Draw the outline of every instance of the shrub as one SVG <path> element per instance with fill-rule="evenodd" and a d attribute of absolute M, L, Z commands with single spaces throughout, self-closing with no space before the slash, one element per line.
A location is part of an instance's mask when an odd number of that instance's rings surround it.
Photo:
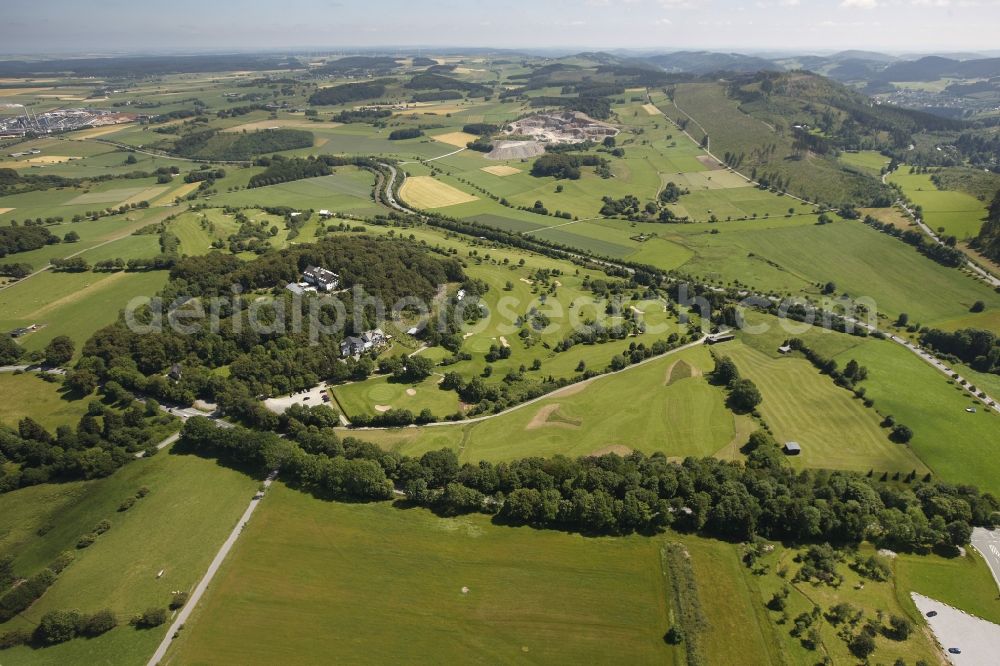
<path fill-rule="evenodd" d="M 95 637 L 103 634 L 117 626 L 118 622 L 114 613 L 109 609 L 103 609 L 87 617 L 82 621 L 80 629 L 81 634 L 88 637 Z"/>
<path fill-rule="evenodd" d="M 131 622 L 136 628 L 145 629 L 153 628 L 161 625 L 165 623 L 167 619 L 167 609 L 160 607 L 158 608 L 149 608 L 142 613 L 134 617 Z"/>
<path fill-rule="evenodd" d="M 33 639 L 44 645 L 53 645 L 69 641 L 75 637 L 81 620 L 80 614 L 75 611 L 57 611 L 49 612 L 43 615 L 33 634 Z"/>

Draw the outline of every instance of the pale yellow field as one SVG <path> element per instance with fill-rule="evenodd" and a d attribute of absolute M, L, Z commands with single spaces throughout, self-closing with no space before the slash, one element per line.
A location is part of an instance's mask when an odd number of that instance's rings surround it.
<path fill-rule="evenodd" d="M 45 155 L 33 157 L 13 165 L 16 168 L 22 168 L 33 165 L 42 164 L 57 164 L 66 162 L 83 158 L 76 156 Z"/>
<path fill-rule="evenodd" d="M 52 87 L 26 87 L 24 88 L 0 88 L 0 97 L 9 97 L 30 94 L 52 89 Z"/>
<path fill-rule="evenodd" d="M 651 104 L 644 104 L 642 108 L 646 111 L 648 115 L 660 115 L 661 113 L 659 109 L 655 105 Z"/>
<path fill-rule="evenodd" d="M 11 208 L 7 207 L 9 208 L 0 208 L 0 214 L 5 214 L 13 211 L 17 209 Z"/>
<path fill-rule="evenodd" d="M 72 95 L 50 94 L 40 94 L 36 97 L 43 98 L 47 98 L 61 100 L 74 101 L 78 101 L 86 99 L 85 97 Z"/>
<path fill-rule="evenodd" d="M 132 123 L 122 123 L 122 124 L 102 126 L 74 132 L 70 137 L 76 140 L 92 138 L 98 137 L 113 133 L 132 127 Z"/>
<path fill-rule="evenodd" d="M 453 104 L 451 105 L 424 106 L 414 105 L 407 109 L 394 111 L 394 115 L 421 114 L 440 114 L 455 113 L 461 111 L 465 108 Z"/>
<path fill-rule="evenodd" d="M 482 171 L 501 177 L 513 175 L 521 172 L 521 170 L 511 166 L 503 165 L 497 165 L 480 168 Z"/>
<path fill-rule="evenodd" d="M 329 128 L 340 126 L 340 123 L 333 123 L 327 122 L 321 123 L 304 120 L 294 119 L 277 119 L 275 120 L 264 120 L 247 123 L 224 129 L 225 132 L 257 131 L 277 127 L 281 128 L 304 129 Z"/>
<path fill-rule="evenodd" d="M 431 209 L 445 207 L 474 201 L 479 198 L 428 176 L 408 177 L 400 190 L 401 197 L 408 203 L 418 208 Z"/>
<path fill-rule="evenodd" d="M 159 196 L 169 188 L 166 186 L 152 186 L 126 199 L 119 204 L 119 206 L 137 204 L 144 200 L 148 202 Z"/>
<path fill-rule="evenodd" d="M 460 131 L 431 136 L 433 139 L 456 147 L 463 148 L 470 142 L 475 141 L 478 137 L 471 134 Z"/>
<path fill-rule="evenodd" d="M 200 183 L 198 181 L 193 183 L 186 183 L 174 190 L 149 202 L 151 206 L 164 206 L 172 204 L 177 197 L 184 197 L 199 187 Z"/>
<path fill-rule="evenodd" d="M 324 137 L 314 136 L 314 142 L 313 147 L 316 148 L 321 147 L 325 145 L 330 141 L 329 137 Z"/>

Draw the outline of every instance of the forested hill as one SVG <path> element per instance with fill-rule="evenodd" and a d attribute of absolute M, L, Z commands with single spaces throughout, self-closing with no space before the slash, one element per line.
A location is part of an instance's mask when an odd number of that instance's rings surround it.
<path fill-rule="evenodd" d="M 989 208 L 987 219 L 984 223 L 978 236 L 972 244 L 993 261 L 1000 262 L 1000 191 L 998 191 L 995 196 Z"/>

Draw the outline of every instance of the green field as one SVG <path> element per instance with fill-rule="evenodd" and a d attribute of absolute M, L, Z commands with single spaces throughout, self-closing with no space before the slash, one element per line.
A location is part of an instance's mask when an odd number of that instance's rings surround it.
<path fill-rule="evenodd" d="M 889 181 L 899 185 L 907 196 L 917 205 L 922 207 L 924 220 L 928 226 L 935 230 L 942 228 L 946 234 L 955 236 L 960 240 L 978 235 L 983 220 L 986 216 L 986 204 L 965 192 L 939 190 L 927 174 L 908 174 L 908 167 L 902 166 L 890 176 Z"/>
<path fill-rule="evenodd" d="M 802 445 L 802 454 L 789 460 L 797 467 L 844 469 L 862 472 L 871 470 L 908 473 L 915 468 L 920 473 L 926 471 L 920 461 L 907 447 L 890 442 L 887 431 L 879 427 L 880 418 L 873 410 L 864 408 L 862 403 L 849 392 L 836 386 L 830 378 L 822 375 L 806 360 L 799 358 L 773 359 L 737 341 L 717 346 L 716 353 L 730 356 L 736 363 L 742 375 L 751 379 L 759 388 L 763 397 L 759 410 L 778 442 L 796 441 Z"/>
<path fill-rule="evenodd" d="M 54 431 L 58 426 L 67 425 L 75 427 L 87 410 L 87 401 L 82 399 L 69 400 L 62 388 L 61 381 L 51 382 L 34 373 L 15 374 L 11 373 L 0 373 L 0 394 L 4 399 L 0 400 L 0 424 L 16 429 L 18 422 L 25 417 L 30 417 L 50 431 Z"/>
<path fill-rule="evenodd" d="M 119 313 L 133 297 L 152 297 L 167 283 L 166 271 L 102 273 L 56 273 L 48 271 L 0 291 L 0 330 L 9 330 L 16 327 L 37 324 L 40 329 L 18 340 L 26 350 L 40 350 L 57 335 L 67 335 L 76 342 L 78 352 L 84 343 L 95 331 L 115 321 Z"/>
<path fill-rule="evenodd" d="M 1000 447 L 997 422 L 1000 416 L 975 401 L 969 392 L 901 346 L 888 341 L 850 336 L 814 327 L 783 329 L 774 318 L 751 313 L 747 321 L 754 326 L 767 324 L 769 331 L 742 336 L 743 343 L 774 363 L 785 363 L 795 360 L 782 357 L 776 349 L 787 338 L 798 337 L 814 350 L 837 361 L 841 369 L 852 359 L 869 369 L 868 378 L 861 384 L 879 417 L 890 415 L 913 430 L 915 435 L 907 447 L 890 443 L 897 455 L 915 456 L 929 470 L 944 481 L 972 483 L 989 492 L 1000 493 L 1000 466 L 994 464 Z M 871 410 L 862 409 L 859 401 L 852 401 L 863 413 L 851 428 L 868 422 Z M 809 419 L 827 419 L 825 403 L 810 414 Z M 834 387 L 832 381 L 819 375 L 810 365 L 809 369 L 830 386 L 830 390 L 849 396 L 847 391 Z M 964 412 L 969 405 L 980 407 L 975 414 Z M 763 383 L 776 381 L 767 377 L 758 383 L 763 392 Z M 766 396 L 762 411 L 769 407 Z M 914 468 L 900 468 L 904 473 Z"/>
<path fill-rule="evenodd" d="M 173 590 L 191 590 L 251 498 L 258 482 L 238 472 L 219 467 L 215 462 L 188 455 L 173 455 L 165 451 L 152 459 L 133 462 L 109 478 L 92 481 L 42 485 L 0 495 L 0 554 L 15 554 L 15 569 L 21 574 L 33 574 L 66 549 L 75 551 L 76 558 L 38 602 L 16 619 L 4 624 L 3 629 L 32 626 L 49 610 L 79 609 L 86 613 L 109 607 L 119 616 L 119 627 L 96 639 L 78 639 L 53 647 L 41 649 L 18 648 L 4 652 L 4 664 L 46 664 L 91 663 L 142 664 L 150 657 L 166 628 L 141 632 L 126 625 L 131 615 L 153 606 L 166 606 Z M 113 528 L 85 550 L 74 550 L 76 540 L 104 518 L 110 520 Z M 119 504 L 142 486 L 149 487 L 149 494 L 124 513 L 116 511 Z M 42 537 L 36 534 L 43 525 L 49 530 Z"/>
<path fill-rule="evenodd" d="M 843 163 L 856 168 L 870 175 L 877 177 L 881 175 L 881 170 L 889 164 L 890 160 L 882 154 L 875 151 L 858 151 L 854 152 L 844 152 L 839 155 L 838 159 Z"/>
<path fill-rule="evenodd" d="M 212 198 L 213 205 L 258 206 L 287 206 L 299 209 L 327 210 L 357 215 L 371 215 L 377 212 L 384 212 L 371 199 L 375 180 L 371 173 L 352 167 L 341 167 L 332 175 L 221 194 Z"/>
<path fill-rule="evenodd" d="M 277 484 L 271 490 L 165 663 L 172 664 L 241 664 L 256 660 L 263 654 L 289 665 L 336 659 L 341 662 L 369 661 L 376 650 L 380 660 L 404 660 L 408 663 L 438 663 L 442 661 L 539 662 L 618 661 L 671 664 L 680 656 L 661 639 L 670 622 L 667 582 L 660 564 L 659 540 L 641 537 L 589 538 L 560 532 L 494 527 L 484 515 L 441 520 L 423 509 L 404 511 L 385 503 L 349 505 L 323 502 Z"/>
<path fill-rule="evenodd" d="M 909 446 L 934 474 L 946 481 L 972 483 L 989 492 L 1000 493 L 1000 415 L 981 406 L 975 414 L 964 412 L 965 408 L 977 404 L 968 393 L 943 374 L 918 359 L 915 355 L 898 345 L 885 341 L 871 340 L 835 358 L 842 367 L 851 357 L 869 368 L 869 377 L 864 383 L 869 397 L 875 400 L 875 407 L 883 414 L 890 414 L 914 430 L 914 436 Z"/>
<path fill-rule="evenodd" d="M 712 363 L 707 351 L 701 346 L 646 363 L 643 366 L 567 388 L 501 416 L 473 423 L 395 430 L 358 430 L 358 437 L 413 456 L 444 446 L 457 449 L 462 461 L 505 460 L 529 456 L 550 456 L 558 453 L 574 456 L 613 451 L 639 450 L 647 453 L 662 451 L 673 457 L 718 455 L 732 459 L 736 438 L 749 436 L 749 422 L 736 418 L 726 409 L 722 390 L 710 385 L 702 374 L 711 371 Z"/>

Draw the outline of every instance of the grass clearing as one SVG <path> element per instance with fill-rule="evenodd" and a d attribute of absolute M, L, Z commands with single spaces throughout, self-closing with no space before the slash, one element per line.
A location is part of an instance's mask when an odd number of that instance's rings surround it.
<path fill-rule="evenodd" d="M 408 177 L 400 189 L 399 194 L 407 203 L 417 208 L 432 209 L 446 207 L 478 200 L 476 196 L 469 194 L 429 176 Z"/>
<path fill-rule="evenodd" d="M 87 399 L 73 400 L 68 399 L 59 381 L 51 382 L 34 373 L 15 374 L 11 373 L 0 373 L 0 395 L 8 397 L 0 402 L 0 423 L 15 429 L 22 418 L 30 417 L 53 433 L 58 426 L 67 425 L 75 427 L 87 410 Z"/>
<path fill-rule="evenodd" d="M 285 664 L 303 664 L 330 659 L 331 649 L 343 663 L 368 661 L 376 648 L 380 660 L 413 662 L 416 654 L 437 662 L 464 662 L 482 659 L 502 663 L 525 660 L 541 662 L 614 661 L 673 664 L 677 653 L 661 639 L 669 620 L 668 592 L 660 563 L 659 540 L 635 536 L 620 538 L 590 538 L 558 532 L 493 526 L 482 514 L 442 520 L 424 509 L 400 510 L 389 504 L 345 504 L 324 502 L 276 483 L 270 491 L 208 593 L 166 660 L 166 664 L 197 663 L 227 664 L 250 663 L 265 653 Z M 281 634 L 280 645 L 270 638 Z"/>

